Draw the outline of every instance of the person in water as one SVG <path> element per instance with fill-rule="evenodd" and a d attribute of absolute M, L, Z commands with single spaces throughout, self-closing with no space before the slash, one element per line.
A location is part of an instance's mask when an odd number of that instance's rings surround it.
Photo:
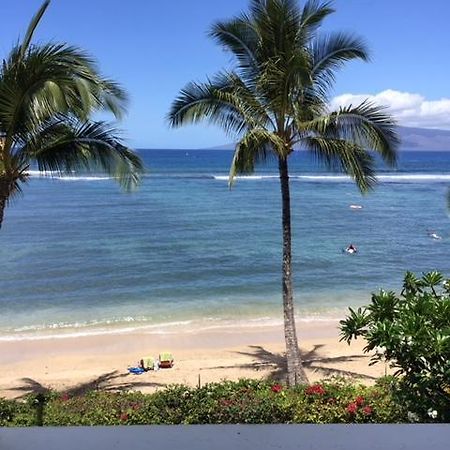
<path fill-rule="evenodd" d="M 443 238 L 434 231 L 432 230 L 427 230 L 427 232 L 428 236 L 435 240 L 440 240 Z"/>
<path fill-rule="evenodd" d="M 344 250 L 348 253 L 356 253 L 358 251 L 356 246 L 352 244 L 351 244 Z"/>

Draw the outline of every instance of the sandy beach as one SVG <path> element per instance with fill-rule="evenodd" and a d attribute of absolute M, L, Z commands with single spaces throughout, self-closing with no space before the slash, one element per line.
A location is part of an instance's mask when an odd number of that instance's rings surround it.
<path fill-rule="evenodd" d="M 192 386 L 223 380 L 236 380 L 240 378 L 263 378 L 267 377 L 282 378 L 284 371 L 284 341 L 281 326 L 266 326 L 248 329 L 228 327 L 202 331 L 189 329 L 163 334 L 139 331 L 129 333 L 0 342 L 1 367 L 0 378 L 0 397 L 17 398 L 29 393 L 54 389 L 75 394 L 91 389 L 156 391 L 169 384 L 180 383 Z M 376 378 L 385 374 L 384 364 L 369 366 L 369 359 L 363 352 L 364 343 L 359 341 L 349 346 L 345 343 L 339 342 L 337 321 L 300 324 L 300 344 L 310 382 L 336 375 L 349 376 L 363 383 L 373 383 Z M 143 356 L 157 356 L 160 351 L 171 351 L 175 359 L 174 368 L 147 372 L 141 375 L 128 374 L 127 367 L 135 364 Z"/>

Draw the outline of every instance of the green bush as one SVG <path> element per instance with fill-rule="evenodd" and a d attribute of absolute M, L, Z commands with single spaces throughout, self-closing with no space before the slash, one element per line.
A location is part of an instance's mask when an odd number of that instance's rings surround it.
<path fill-rule="evenodd" d="M 391 387 L 389 383 L 379 384 L 373 387 L 354 385 L 341 380 L 333 380 L 309 386 L 299 386 L 292 388 L 266 381 L 242 380 L 238 382 L 227 382 L 209 384 L 199 388 L 193 388 L 177 385 L 152 394 L 131 393 L 119 393 L 95 391 L 84 395 L 72 397 L 66 394 L 52 393 L 45 397 L 42 424 L 52 426 L 155 424 L 225 424 L 248 423 L 256 424 L 269 423 L 386 423 L 407 421 L 406 411 L 395 402 L 391 394 Z M 37 421 L 36 397 L 32 396 L 25 402 L 6 400 L 0 402 L 1 426 L 35 425 Z"/>
<path fill-rule="evenodd" d="M 141 416 L 140 411 L 148 409 L 148 406 L 151 402 L 152 396 L 139 393 L 119 393 L 109 392 L 93 391 L 84 395 L 70 397 L 68 394 L 54 395 L 48 400 L 45 408 L 44 421 L 44 425 L 60 426 L 79 425 L 91 426 L 92 425 L 119 425 L 131 423 L 147 423 L 146 420 L 139 420 Z"/>
<path fill-rule="evenodd" d="M 418 421 L 435 421 L 446 422 L 450 421 L 450 280 L 445 280 L 439 272 L 429 272 L 420 279 L 408 271 L 404 279 L 403 289 L 399 297 L 393 292 L 382 291 L 373 295 L 371 304 L 356 311 L 350 309 L 350 315 L 340 323 L 342 338 L 348 342 L 361 336 L 367 340 L 366 352 L 373 352 L 372 363 L 385 360 L 397 370 L 394 375 L 400 376 L 395 385 L 395 394 L 400 402 L 404 403 L 410 412 L 410 417 Z"/>
<path fill-rule="evenodd" d="M 34 413 L 30 407 L 31 404 L 12 400 L 8 400 L 0 398 L 0 426 L 30 426 L 34 425 L 36 421 L 36 417 Z"/>
<path fill-rule="evenodd" d="M 0 426 L 5 426 L 10 422 L 14 421 L 17 414 L 18 407 L 18 403 L 11 400 L 0 399 Z"/>

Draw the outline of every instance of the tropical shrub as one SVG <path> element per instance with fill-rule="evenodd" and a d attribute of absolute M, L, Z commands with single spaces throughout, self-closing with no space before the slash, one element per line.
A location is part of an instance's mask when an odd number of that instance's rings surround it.
<path fill-rule="evenodd" d="M 395 401 L 391 393 L 391 383 L 378 384 L 372 387 L 351 384 L 342 380 L 332 380 L 309 386 L 301 385 L 291 388 L 268 381 L 241 380 L 237 382 L 225 382 L 208 384 L 200 388 L 191 388 L 181 385 L 171 386 L 154 394 L 106 392 L 96 391 L 76 396 L 54 392 L 47 395 L 44 402 L 37 402 L 44 405 L 42 420 L 43 425 L 53 426 L 159 424 L 231 424 L 244 423 L 251 424 L 274 423 L 386 423 L 407 421 L 406 410 Z M 36 425 L 39 421 L 36 396 L 31 396 L 25 401 L 0 400 L 0 426 L 19 426 Z"/>
<path fill-rule="evenodd" d="M 35 424 L 35 416 L 32 411 L 28 402 L 22 402 L 11 400 L 4 399 L 0 398 L 0 426 L 30 426 Z"/>
<path fill-rule="evenodd" d="M 435 272 L 426 273 L 419 279 L 412 272 L 407 272 L 404 279 L 403 288 L 399 296 L 392 292 L 381 291 L 373 295 L 371 305 L 356 310 L 350 309 L 350 315 L 341 322 L 342 339 L 348 342 L 359 337 L 365 338 L 367 342 L 365 352 L 373 352 L 372 363 L 385 360 L 396 370 L 395 375 L 400 376 L 395 388 L 398 399 L 408 407 L 412 417 L 419 421 L 439 421 L 446 422 L 450 420 L 450 280 L 445 280 L 441 273 Z"/>

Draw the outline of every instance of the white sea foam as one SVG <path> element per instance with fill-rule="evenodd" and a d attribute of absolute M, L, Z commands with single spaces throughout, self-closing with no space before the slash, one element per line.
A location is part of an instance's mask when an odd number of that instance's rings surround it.
<path fill-rule="evenodd" d="M 382 175 L 378 176 L 379 181 L 392 182 L 404 181 L 409 182 L 420 182 L 424 181 L 431 182 L 445 182 L 450 181 L 450 174 L 403 174 L 401 175 Z"/>
<path fill-rule="evenodd" d="M 111 177 L 103 176 L 61 176 L 59 177 L 55 177 L 59 180 L 64 181 L 100 181 L 113 179 Z"/>
<path fill-rule="evenodd" d="M 56 171 L 46 171 L 42 172 L 37 170 L 28 170 L 28 175 L 33 178 L 50 178 L 65 181 L 100 181 L 112 179 L 112 177 L 96 175 L 74 175 L 74 171 L 71 175 L 62 175 Z"/>
<path fill-rule="evenodd" d="M 50 171 L 46 171 L 44 172 L 36 170 L 30 170 L 26 173 L 31 177 L 53 177 L 53 176 L 58 174 L 58 172 Z"/>
<path fill-rule="evenodd" d="M 280 177 L 276 175 L 265 175 L 267 176 L 259 175 L 249 175 L 247 176 L 239 176 L 235 177 L 236 179 L 241 180 L 257 180 L 272 179 L 276 179 Z M 228 181 L 229 180 L 229 176 L 215 175 L 212 177 L 216 180 L 224 181 Z"/>
<path fill-rule="evenodd" d="M 89 327 L 113 326 L 118 324 L 127 323 L 133 323 L 148 322 L 150 318 L 141 316 L 135 317 L 130 316 L 126 317 L 107 319 L 92 320 L 84 322 L 57 322 L 49 324 L 40 324 L 17 327 L 12 330 L 14 333 L 33 332 L 37 332 L 53 330 L 78 329 L 85 329 Z"/>
<path fill-rule="evenodd" d="M 450 182 L 450 174 L 431 174 L 409 173 L 401 174 L 381 174 L 377 176 L 378 182 L 389 183 L 397 183 Z M 64 181 L 103 181 L 113 179 L 113 177 L 98 175 L 60 175 L 59 173 L 50 171 L 42 172 L 35 170 L 28 171 L 29 177 L 43 178 L 52 178 Z M 312 175 L 290 175 L 290 179 L 307 182 L 331 182 L 344 183 L 353 182 L 352 178 L 346 175 L 320 174 Z M 280 177 L 274 173 L 269 175 L 249 175 L 237 176 L 236 179 L 241 181 L 255 181 L 276 180 Z M 180 175 L 162 175 L 154 174 L 153 177 L 161 178 L 170 177 L 182 178 L 186 177 L 191 178 L 205 178 L 204 176 Z M 212 175 L 213 179 L 219 181 L 229 181 L 229 175 Z"/>
<path fill-rule="evenodd" d="M 254 318 L 238 319 L 228 319 L 209 317 L 193 320 L 174 321 L 162 323 L 148 323 L 142 318 L 125 317 L 120 319 L 87 322 L 81 323 L 57 323 L 44 326 L 30 326 L 20 327 L 0 335 L 0 342 L 27 341 L 74 338 L 118 334 L 130 334 L 134 333 L 160 335 L 193 334 L 204 331 L 221 330 L 234 330 L 238 328 L 282 327 L 282 319 L 268 316 Z M 323 314 L 318 314 L 301 315 L 297 320 L 305 323 L 330 322 L 342 317 L 342 311 L 340 315 L 337 311 Z"/>
<path fill-rule="evenodd" d="M 35 340 L 73 338 L 116 334 L 126 334 L 135 332 L 155 334 L 171 334 L 170 328 L 184 326 L 189 326 L 192 322 L 188 320 L 186 321 L 177 321 L 165 323 L 153 324 L 145 324 L 130 326 L 125 326 L 118 320 L 112 321 L 103 321 L 104 324 L 110 324 L 110 326 L 100 327 L 90 324 L 89 325 L 80 323 L 68 324 L 52 324 L 44 327 L 40 326 L 32 327 L 24 327 L 17 329 L 11 334 L 0 335 L 0 341 L 12 341 Z M 135 319 L 122 321 L 129 322 L 139 322 Z"/>
<path fill-rule="evenodd" d="M 400 183 L 407 182 L 411 183 L 430 182 L 450 182 L 450 174 L 426 174 L 406 173 L 404 174 L 386 174 L 377 176 L 378 181 L 388 183 Z M 297 180 L 309 182 L 351 182 L 353 181 L 351 177 L 344 175 L 291 175 L 290 180 Z M 239 180 L 257 181 L 277 179 L 277 175 L 256 175 L 254 176 L 239 176 L 235 178 Z M 220 181 L 228 181 L 229 177 L 228 176 L 214 175 L 213 178 Z"/>

